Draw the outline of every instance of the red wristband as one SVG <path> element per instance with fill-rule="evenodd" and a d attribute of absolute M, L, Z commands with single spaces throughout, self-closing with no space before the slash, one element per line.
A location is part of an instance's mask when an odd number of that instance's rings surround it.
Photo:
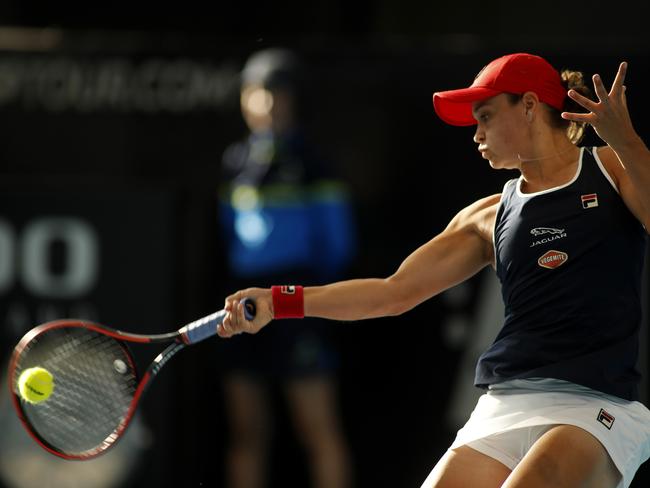
<path fill-rule="evenodd" d="M 302 286 L 285 285 L 283 286 L 271 286 L 273 303 L 274 319 L 291 318 L 304 318 L 304 299 Z"/>

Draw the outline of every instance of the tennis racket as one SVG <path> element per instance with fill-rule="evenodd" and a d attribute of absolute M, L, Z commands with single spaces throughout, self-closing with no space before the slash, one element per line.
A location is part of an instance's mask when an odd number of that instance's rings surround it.
<path fill-rule="evenodd" d="M 9 364 L 8 381 L 13 404 L 24 427 L 39 445 L 54 455 L 71 460 L 86 460 L 96 457 L 111 448 L 125 432 L 145 391 L 162 368 L 173 356 L 188 345 L 195 344 L 216 334 L 217 328 L 226 314 L 224 309 L 183 326 L 175 332 L 153 335 L 142 335 L 119 331 L 93 322 L 75 319 L 56 320 L 42 324 L 27 332 L 15 347 Z M 18 380 L 23 370 L 37 366 L 47 369 L 54 376 L 54 390 L 46 401 L 35 404 L 25 401 L 19 393 Z M 127 343 L 170 343 L 150 364 L 143 375 L 139 376 L 133 357 Z M 250 299 L 243 300 L 246 319 L 253 320 L 256 311 L 255 303 Z"/>

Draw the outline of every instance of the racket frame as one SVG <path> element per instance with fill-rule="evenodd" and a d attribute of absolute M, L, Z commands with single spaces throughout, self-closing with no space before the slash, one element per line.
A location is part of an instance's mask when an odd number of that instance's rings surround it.
<path fill-rule="evenodd" d="M 91 321 L 74 319 L 59 319 L 39 325 L 28 332 L 16 345 L 9 364 L 8 375 L 8 384 L 13 405 L 21 422 L 31 437 L 43 448 L 54 455 L 70 460 L 85 460 L 93 458 L 110 448 L 122 435 L 129 425 L 134 415 L 140 399 L 152 379 L 169 359 L 187 345 L 186 338 L 178 331 L 164 334 L 150 335 L 134 334 L 113 329 Z M 15 373 L 18 362 L 27 345 L 39 336 L 53 330 L 70 328 L 81 328 L 90 330 L 113 338 L 123 350 L 131 368 L 135 371 L 138 384 L 124 419 L 117 427 L 99 446 L 78 454 L 71 454 L 62 451 L 43 439 L 31 425 L 23 408 L 23 401 L 15 390 Z M 143 343 L 172 342 L 169 346 L 156 356 L 143 375 L 139 377 L 138 371 L 130 350 L 125 342 Z"/>
<path fill-rule="evenodd" d="M 59 457 L 69 460 L 89 460 L 105 452 L 119 440 L 130 424 L 140 400 L 151 381 L 171 358 L 188 345 L 197 343 L 215 335 L 217 326 L 222 320 L 225 312 L 222 310 L 197 320 L 173 332 L 147 335 L 120 331 L 92 321 L 77 319 L 59 319 L 39 325 L 27 332 L 15 347 L 8 367 L 8 386 L 14 408 L 22 424 L 32 438 L 45 450 Z M 126 414 L 118 426 L 100 445 L 77 454 L 67 453 L 50 444 L 38 434 L 32 426 L 22 406 L 23 401 L 15 390 L 14 381 L 17 364 L 26 346 L 39 336 L 49 331 L 63 328 L 83 328 L 113 338 L 123 350 L 136 376 L 137 386 Z M 156 356 L 140 379 L 135 362 L 126 342 L 145 344 L 162 343 L 171 343 Z M 242 299 L 247 320 L 253 320 L 256 314 L 256 304 L 251 298 Z"/>

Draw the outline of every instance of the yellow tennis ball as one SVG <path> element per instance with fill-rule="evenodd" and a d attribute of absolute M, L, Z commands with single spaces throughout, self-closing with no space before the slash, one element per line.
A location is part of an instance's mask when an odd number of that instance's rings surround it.
<path fill-rule="evenodd" d="M 21 397 L 26 401 L 33 404 L 37 404 L 46 401 L 52 393 L 54 388 L 54 380 L 52 374 L 47 370 L 41 367 L 33 367 L 27 369 L 21 373 L 18 382 L 18 387 Z"/>

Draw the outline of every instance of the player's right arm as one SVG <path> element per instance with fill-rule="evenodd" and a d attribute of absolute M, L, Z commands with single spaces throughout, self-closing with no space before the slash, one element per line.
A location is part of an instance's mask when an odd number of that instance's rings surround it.
<path fill-rule="evenodd" d="M 325 285 L 304 288 L 304 311 L 307 316 L 343 321 L 351 321 L 402 314 L 428 299 L 469 278 L 494 261 L 493 230 L 500 194 L 481 199 L 459 212 L 442 232 L 409 255 L 392 275 L 386 278 L 371 278 L 347 280 Z M 218 335 L 225 337 L 242 332 L 257 332 L 273 318 L 273 307 L 270 289 L 250 288 L 227 297 L 225 308 L 229 312 L 223 322 Z M 244 321 L 242 307 L 237 305 L 245 296 L 254 299 L 257 304 L 257 316 L 253 322 Z"/>

